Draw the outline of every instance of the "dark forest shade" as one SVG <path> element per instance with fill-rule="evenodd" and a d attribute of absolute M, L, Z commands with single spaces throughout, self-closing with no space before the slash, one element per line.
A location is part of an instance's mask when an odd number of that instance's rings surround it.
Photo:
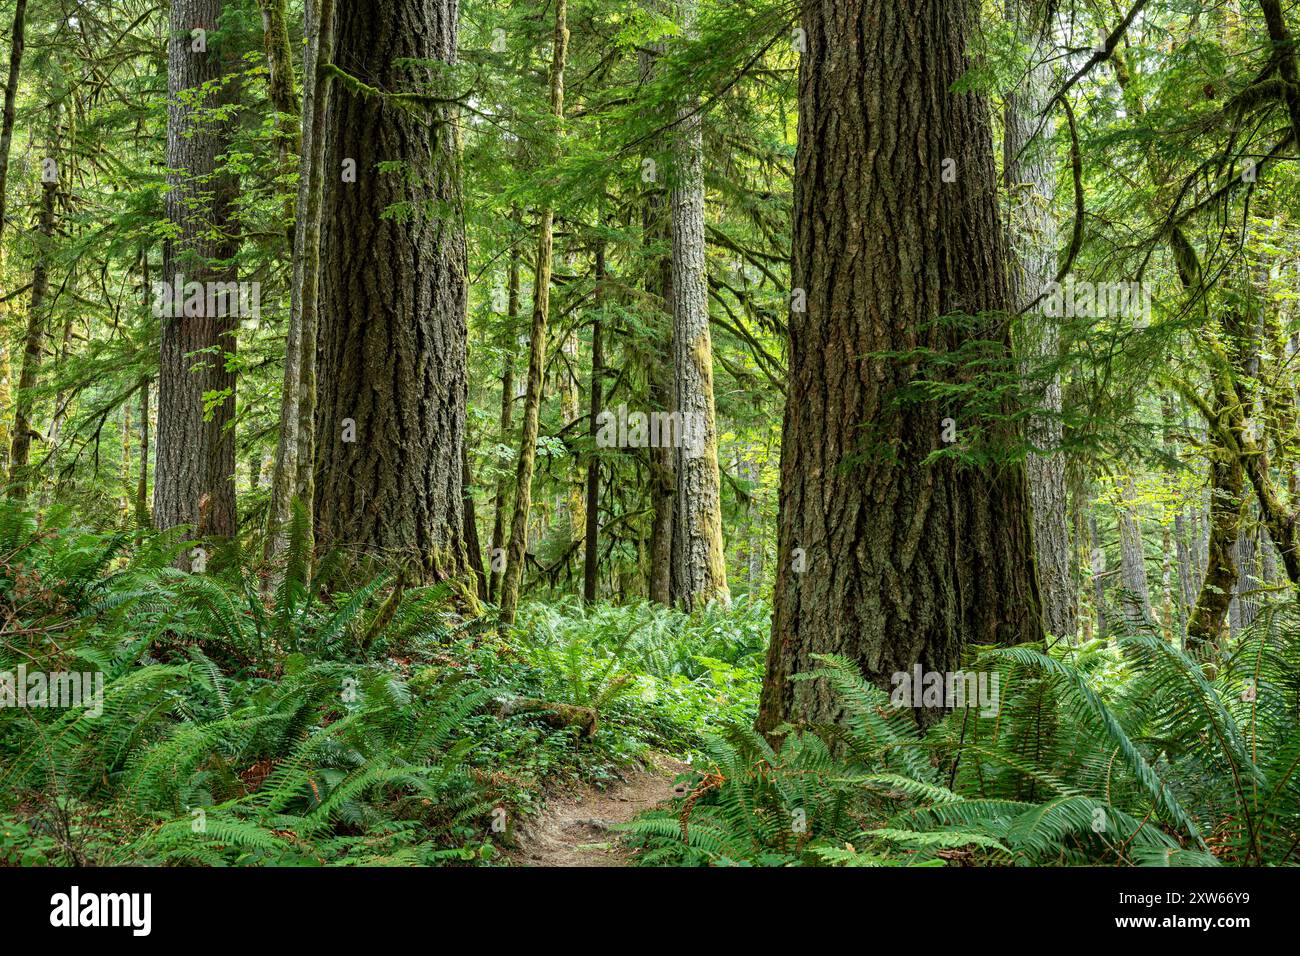
<path fill-rule="evenodd" d="M 465 569 L 462 482 L 466 384 L 466 255 L 456 143 L 448 107 L 418 110 L 360 91 L 354 83 L 336 82 L 327 144 L 319 354 L 320 401 L 317 420 L 316 535 L 320 546 L 417 560 L 428 575 L 445 578 Z M 400 63 L 404 60 L 453 62 L 456 48 L 456 4 L 447 0 L 359 0 L 338 6 L 336 61 L 369 86 L 392 92 L 426 92 L 435 78 L 429 68 Z M 355 160 L 356 182 L 343 181 L 345 160 Z M 355 424 L 355 441 L 344 441 L 347 420 Z"/>
<path fill-rule="evenodd" d="M 786 720 L 833 721 L 840 711 L 824 681 L 792 682 L 793 675 L 815 669 L 814 654 L 845 654 L 878 684 L 919 662 L 929 671 L 956 671 L 965 642 L 1023 643 L 1042 634 L 1024 472 L 1016 465 L 983 472 L 946 459 L 924 467 L 920 462 L 942 446 L 944 409 L 928 404 L 893 404 L 912 374 L 904 362 L 872 359 L 872 353 L 921 347 L 950 350 L 960 343 L 951 326 L 932 324 L 938 316 L 1005 310 L 1008 292 L 986 105 L 978 96 L 949 92 L 967 68 L 968 6 L 963 0 L 928 0 L 904 6 L 889 2 L 815 0 L 803 8 L 807 50 L 801 57 L 791 286 L 806 292 L 806 310 L 792 307 L 788 397 L 783 430 L 778 574 L 773 632 L 757 727 L 769 733 Z M 1000 333 L 981 327 L 966 334 L 998 337 Z"/>

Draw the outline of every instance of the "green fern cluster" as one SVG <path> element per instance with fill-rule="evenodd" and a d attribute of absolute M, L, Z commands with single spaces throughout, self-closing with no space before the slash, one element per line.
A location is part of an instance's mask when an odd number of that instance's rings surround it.
<path fill-rule="evenodd" d="M 286 562 L 273 589 L 244 563 L 222 555 L 223 571 L 186 575 L 169 566 L 180 542 L 160 535 L 128 554 L 126 538 L 37 523 L 25 509 L 7 503 L 0 506 L 0 570 L 6 638 L 0 645 L 0 669 L 97 671 L 104 678 L 102 708 L 0 710 L 0 820 L 43 842 L 45 862 L 237 864 L 252 863 L 429 863 L 475 855 L 485 845 L 454 838 L 456 834 L 484 833 L 493 798 L 464 761 L 476 741 L 458 733 L 466 718 L 482 706 L 490 690 L 455 673 L 410 680 L 377 652 L 406 649 L 415 637 L 434 650 L 447 635 L 446 591 L 436 588 L 383 590 L 383 577 L 349 592 L 328 593 L 328 565 L 312 573 L 301 515 L 295 518 Z"/>
<path fill-rule="evenodd" d="M 828 656 L 809 678 L 830 682 L 846 715 L 838 726 L 786 729 L 779 747 L 739 726 L 709 744 L 710 770 L 693 778 L 691 793 L 670 809 L 650 813 L 626 827 L 648 863 L 796 865 L 1026 865 L 1129 864 L 1152 865 L 1295 864 L 1300 859 L 1300 622 L 1294 604 L 1270 608 L 1241 638 L 1233 653 L 1208 677 L 1200 664 L 1158 637 L 1143 634 L 1122 640 L 1117 651 L 1098 644 L 1048 653 L 1032 647 L 978 649 L 969 668 L 997 674 L 1002 703 L 996 717 L 980 718 L 974 709 L 957 709 L 923 735 L 907 710 L 891 707 L 887 693 L 865 683 L 849 660 Z"/>
<path fill-rule="evenodd" d="M 700 747 L 704 731 L 750 712 L 761 685 L 763 651 L 770 626 L 770 611 L 762 602 L 740 599 L 729 608 L 712 605 L 690 614 L 654 603 L 586 606 L 579 600 L 526 604 L 510 640 L 528 668 L 515 677 L 535 681 L 538 696 L 599 710 L 605 728 L 678 752 Z"/>

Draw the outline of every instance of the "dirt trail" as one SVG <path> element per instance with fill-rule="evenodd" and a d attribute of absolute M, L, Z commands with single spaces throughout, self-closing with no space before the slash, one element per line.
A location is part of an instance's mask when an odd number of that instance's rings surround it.
<path fill-rule="evenodd" d="M 628 771 L 624 780 L 602 791 L 588 785 L 572 793 L 558 794 L 548 800 L 546 811 L 523 839 L 523 847 L 513 855 L 516 865 L 530 867 L 618 867 L 631 865 L 631 852 L 619 842 L 619 833 L 610 829 L 611 824 L 627 822 L 640 813 L 677 795 L 674 786 L 675 776 L 689 769 L 687 765 L 664 755 L 654 753 L 647 761 L 646 770 Z"/>

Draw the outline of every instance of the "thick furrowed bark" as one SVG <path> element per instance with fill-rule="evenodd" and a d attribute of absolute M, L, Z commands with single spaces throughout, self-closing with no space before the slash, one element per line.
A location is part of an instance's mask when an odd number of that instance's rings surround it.
<path fill-rule="evenodd" d="M 234 432 L 235 376 L 227 367 L 224 353 L 234 353 L 239 318 L 228 309 L 204 309 L 202 316 L 163 314 L 162 324 L 154 501 L 154 523 L 160 530 L 186 524 L 200 537 L 233 535 L 236 527 Z M 168 178 L 167 211 L 178 234 L 164 243 L 162 279 L 168 283 L 230 283 L 237 279 L 232 266 L 214 265 L 232 260 L 239 240 L 231 231 L 237 181 L 229 172 L 219 172 L 220 157 L 228 150 L 232 130 L 230 120 L 213 120 L 181 97 L 198 86 L 218 84 L 205 107 L 228 104 L 236 95 L 233 81 L 221 81 L 227 73 L 226 53 L 212 43 L 222 13 L 222 0 L 179 0 L 172 4 L 169 39 Z M 205 416 L 204 393 L 228 391 L 229 396 Z M 196 50 L 195 29 L 204 29 L 206 50 Z"/>
<path fill-rule="evenodd" d="M 452 108 L 443 105 L 417 111 L 336 76 L 327 137 L 318 346 L 320 394 L 316 418 L 315 529 L 319 546 L 402 561 L 427 579 L 458 577 L 466 571 L 462 496 L 466 382 L 466 267 L 459 161 Z M 379 90 L 426 93 L 436 77 L 422 62 L 454 62 L 456 51 L 456 4 L 450 0 L 354 0 L 337 8 L 335 61 Z M 353 160 L 357 181 L 342 178 Z M 390 215 L 394 207 L 406 209 L 407 215 Z"/>
<path fill-rule="evenodd" d="M 779 551 L 773 632 L 757 727 L 768 733 L 787 720 L 836 721 L 842 712 L 824 682 L 794 682 L 792 676 L 816 668 L 815 654 L 846 654 L 877 684 L 919 662 L 930 671 L 956 671 L 964 643 L 1018 643 L 1042 638 L 1041 612 L 1033 561 L 1028 495 L 1022 467 L 964 468 L 948 456 L 924 466 L 921 461 L 942 448 L 944 407 L 896 402 L 915 369 L 875 354 L 924 346 L 948 352 L 960 343 L 951 326 L 933 320 L 956 312 L 972 316 L 1006 310 L 1009 303 L 986 106 L 976 95 L 951 93 L 951 85 L 965 73 L 968 5 L 958 0 L 925 0 L 905 7 L 879 0 L 846 3 L 815 0 L 803 7 L 807 47 L 800 66 L 800 117 L 795 179 L 793 285 L 806 294 L 806 311 L 792 309 L 788 397 L 782 445 Z M 968 334 L 997 337 L 995 328 L 976 326 Z"/>

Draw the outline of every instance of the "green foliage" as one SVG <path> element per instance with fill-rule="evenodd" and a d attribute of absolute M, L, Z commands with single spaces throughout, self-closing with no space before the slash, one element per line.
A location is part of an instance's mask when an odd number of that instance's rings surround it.
<path fill-rule="evenodd" d="M 777 748 L 745 727 L 708 741 L 709 768 L 693 777 L 690 793 L 670 809 L 650 813 L 626 827 L 644 849 L 644 863 L 795 865 L 934 865 L 946 862 L 1030 865 L 1127 864 L 1148 865 L 1297 864 L 1300 828 L 1300 622 L 1294 603 L 1270 612 L 1243 635 L 1234 654 L 1212 680 L 1185 653 L 1156 637 L 1125 639 L 1121 680 L 1107 679 L 1104 663 L 1113 652 L 1094 646 L 1045 653 L 1030 647 L 982 649 L 969 665 L 997 676 L 1002 690 L 998 715 L 981 718 L 974 709 L 957 709 L 923 735 L 905 709 L 891 707 L 888 694 L 863 682 L 847 659 L 824 656 L 822 669 L 804 678 L 828 680 L 847 714 L 842 726 L 787 731 Z"/>
<path fill-rule="evenodd" d="M 733 721 L 751 721 L 760 683 L 770 612 L 764 603 L 742 599 L 728 609 L 712 606 L 690 615 L 658 604 L 600 605 L 586 609 L 578 600 L 532 604 L 523 610 L 515 636 L 538 696 L 609 712 L 614 734 L 627 732 L 638 742 L 654 741 L 679 751 L 697 748 L 706 729 Z"/>
<path fill-rule="evenodd" d="M 300 509 L 293 513 L 284 560 L 274 568 L 255 568 L 234 548 L 215 553 L 205 574 L 184 574 L 171 566 L 184 544 L 174 535 L 145 535 L 137 548 L 126 534 L 93 533 L 56 511 L 39 524 L 31 509 L 0 498 L 1 672 L 87 670 L 103 675 L 103 708 L 0 708 L 0 861 L 31 864 L 372 865 L 494 863 L 515 838 L 516 823 L 499 835 L 490 826 L 497 807 L 517 822 L 540 809 L 544 788 L 575 775 L 605 782 L 652 746 L 686 750 L 715 713 L 752 710 L 767 610 L 759 604 L 689 616 L 665 609 L 526 605 L 518 632 L 503 642 L 479 619 L 459 617 L 446 586 L 395 588 L 384 573 L 348 589 L 331 556 L 313 562 Z M 502 693 L 593 706 L 602 711 L 601 731 L 589 742 L 528 716 L 496 717 L 491 702 Z"/>
<path fill-rule="evenodd" d="M 181 543 L 166 535 L 144 537 L 137 549 L 123 536 L 36 521 L 29 509 L 0 501 L 0 582 L 4 596 L 0 670 L 91 671 L 103 677 L 102 713 L 87 707 L 0 709 L 0 861 L 31 864 L 388 865 L 496 862 L 518 834 L 490 830 L 495 808 L 526 821 L 554 781 L 579 776 L 602 783 L 653 748 L 691 756 L 698 770 L 682 777 L 682 797 L 625 827 L 644 864 L 857 866 L 1294 864 L 1300 834 L 1300 610 L 1293 602 L 1269 605 L 1214 664 L 1203 664 L 1152 634 L 1078 646 L 976 648 L 967 667 L 999 682 L 997 715 L 957 709 L 926 731 L 843 658 L 827 657 L 804 680 L 827 681 L 842 704 L 842 724 L 786 730 L 775 745 L 752 731 L 768 610 L 756 601 L 687 614 L 653 605 L 527 604 L 507 638 L 455 613 L 445 588 L 395 588 L 376 578 L 352 590 L 330 586 L 332 561 L 311 562 L 299 517 L 282 567 L 254 570 L 235 554 L 223 554 L 210 574 L 185 575 L 170 566 Z M 490 703 L 504 693 L 592 707 L 601 717 L 590 740 L 522 714 L 498 718 Z"/>
<path fill-rule="evenodd" d="M 495 794 L 474 778 L 466 757 L 478 741 L 460 735 L 461 724 L 488 699 L 489 689 L 453 670 L 416 680 L 387 660 L 363 653 L 363 638 L 382 601 L 382 577 L 352 592 L 327 593 L 304 552 L 301 520 L 295 522 L 288 558 L 269 606 L 254 571 L 237 563 L 212 574 L 183 575 L 167 565 L 176 544 L 148 538 L 137 554 L 123 554 L 123 537 L 37 526 L 25 508 L 0 503 L 0 547 L 8 639 L 0 647 L 0 671 L 93 670 L 103 677 L 103 708 L 7 708 L 0 713 L 0 815 L 5 830 L 4 857 L 60 863 L 346 864 L 427 863 L 492 856 L 485 819 Z M 451 628 L 420 625 L 448 613 L 442 589 L 408 589 L 374 645 L 412 655 L 437 646 Z"/>

